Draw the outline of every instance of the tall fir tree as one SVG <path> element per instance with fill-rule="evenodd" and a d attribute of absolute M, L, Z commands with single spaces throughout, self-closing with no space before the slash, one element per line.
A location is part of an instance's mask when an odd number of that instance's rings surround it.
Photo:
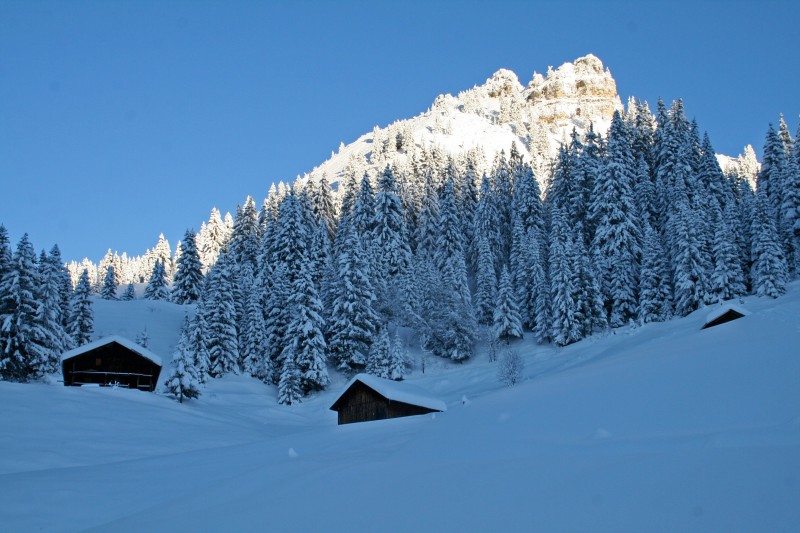
<path fill-rule="evenodd" d="M 578 314 L 577 290 L 575 280 L 574 265 L 570 262 L 573 254 L 571 249 L 572 243 L 564 214 L 560 208 L 554 208 L 552 216 L 552 225 L 550 253 L 550 267 L 551 277 L 550 281 L 551 297 L 551 335 L 554 342 L 560 346 L 564 346 L 580 339 L 581 326 Z"/>
<path fill-rule="evenodd" d="M 305 395 L 313 391 L 322 390 L 330 382 L 325 364 L 327 347 L 322 332 L 324 325 L 321 313 L 322 305 L 307 269 L 301 269 L 292 285 L 292 291 L 289 297 L 289 304 L 292 309 L 293 316 L 286 330 L 286 343 L 282 353 L 283 368 L 282 373 L 287 372 L 287 362 L 291 361 L 296 367 L 300 391 Z"/>
<path fill-rule="evenodd" d="M 488 239 L 479 234 L 478 259 L 476 281 L 476 291 L 475 302 L 476 318 L 479 324 L 491 325 L 493 321 L 493 316 L 495 304 L 497 300 L 497 281 L 496 272 L 494 264 L 494 255 L 489 248 Z"/>
<path fill-rule="evenodd" d="M 764 193 L 758 192 L 756 203 L 756 213 L 753 222 L 753 247 L 752 254 L 753 262 L 751 274 L 754 293 L 759 296 L 765 296 L 776 298 L 786 292 L 787 269 L 783 251 L 778 242 L 774 219 L 769 204 L 769 200 Z"/>
<path fill-rule="evenodd" d="M 507 340 L 511 338 L 522 338 L 523 334 L 522 327 L 522 322 L 516 297 L 516 293 L 512 284 L 511 277 L 506 266 L 503 266 L 501 273 L 496 306 L 495 306 L 493 318 L 494 328 L 496 338 Z"/>
<path fill-rule="evenodd" d="M 391 351 L 392 351 L 391 342 L 388 331 L 388 325 L 385 324 L 378 329 L 375 339 L 370 348 L 367 358 L 365 372 L 378 377 L 386 379 L 390 379 Z"/>
<path fill-rule="evenodd" d="M 200 397 L 200 389 L 198 372 L 194 365 L 194 357 L 191 349 L 190 334 L 191 325 L 186 315 L 181 331 L 178 343 L 173 353 L 171 364 L 172 369 L 164 385 L 166 392 L 178 398 L 178 402 L 182 403 L 184 398 L 189 399 Z"/>
<path fill-rule="evenodd" d="M 91 341 L 91 336 L 93 332 L 93 324 L 94 316 L 92 307 L 91 292 L 91 285 L 89 279 L 88 271 L 84 270 L 75 289 L 73 299 L 72 313 L 70 321 L 70 332 L 76 346 L 81 346 Z"/>
<path fill-rule="evenodd" d="M 240 323 L 239 349 L 243 371 L 257 378 L 265 379 L 269 377 L 267 370 L 269 368 L 265 327 L 263 312 L 261 308 L 262 296 L 260 288 L 255 282 L 251 266 L 246 263 L 241 267 L 242 272 L 240 279 L 244 301 L 243 310 L 243 319 Z"/>
<path fill-rule="evenodd" d="M 118 287 L 115 272 L 114 266 L 112 265 L 108 267 L 100 294 L 100 297 L 107 300 L 117 300 L 117 291 Z"/>
<path fill-rule="evenodd" d="M 590 211 L 596 229 L 592 244 L 595 256 L 602 258 L 601 273 L 610 320 L 611 327 L 621 326 L 636 316 L 637 297 L 636 293 L 638 268 L 637 258 L 640 254 L 640 235 L 633 198 L 633 162 L 630 144 L 626 127 L 619 113 L 615 113 L 609 135 L 605 172 L 596 180 Z"/>
<path fill-rule="evenodd" d="M 0 293 L 4 298 L 3 308 L 5 313 L 0 319 L 0 374 L 4 379 L 12 381 L 26 381 L 39 378 L 48 368 L 47 332 L 43 328 L 38 312 L 39 280 L 36 255 L 26 233 L 20 240 L 12 257 L 11 270 L 4 278 Z"/>
<path fill-rule="evenodd" d="M 120 300 L 127 301 L 131 301 L 135 299 L 135 288 L 133 283 L 128 283 L 124 292 Z"/>
<path fill-rule="evenodd" d="M 197 250 L 196 241 L 196 235 L 193 230 L 186 230 L 182 243 L 182 252 L 176 263 L 176 270 L 173 282 L 172 291 L 172 299 L 175 303 L 182 304 L 194 303 L 199 299 L 202 288 L 203 275 L 202 272 L 202 264 Z"/>
<path fill-rule="evenodd" d="M 220 255 L 216 264 L 206 278 L 205 310 L 208 314 L 206 321 L 209 332 L 207 346 L 209 353 L 209 375 L 215 378 L 231 372 L 238 372 L 239 351 L 237 334 L 235 306 L 233 300 L 233 263 L 224 250 Z"/>
<path fill-rule="evenodd" d="M 160 259 L 156 261 L 154 266 L 148 283 L 144 293 L 144 298 L 150 300 L 168 300 L 169 296 L 169 291 L 168 287 L 167 274 L 164 261 Z"/>
<path fill-rule="evenodd" d="M 730 227 L 727 219 L 717 207 L 713 215 L 714 224 L 714 231 L 712 247 L 713 263 L 713 269 L 710 274 L 709 287 L 712 297 L 712 303 L 726 300 L 743 295 L 746 291 L 745 279 L 736 243 L 733 234 L 733 228 Z"/>
<path fill-rule="evenodd" d="M 669 267 L 660 238 L 656 230 L 650 225 L 649 221 L 645 221 L 644 229 L 638 315 L 640 322 L 644 323 L 668 320 L 671 314 L 671 300 L 672 292 L 670 284 L 670 278 Z"/>
<path fill-rule="evenodd" d="M 329 351 L 332 360 L 340 371 L 352 372 L 364 367 L 370 344 L 379 324 L 380 318 L 373 307 L 376 297 L 372 289 L 369 273 L 369 265 L 365 257 L 364 247 L 358 235 L 346 221 L 340 224 L 336 239 L 342 241 L 341 251 L 336 255 L 335 276 L 332 288 L 332 307 L 331 320 L 328 325 Z"/>

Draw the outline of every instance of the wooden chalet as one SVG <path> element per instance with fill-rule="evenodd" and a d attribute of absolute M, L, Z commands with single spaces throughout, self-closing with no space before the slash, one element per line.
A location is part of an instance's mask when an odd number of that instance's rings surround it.
<path fill-rule="evenodd" d="M 439 400 L 431 398 L 423 391 L 411 385 L 391 380 L 383 379 L 367 374 L 357 374 L 347 385 L 342 393 L 330 408 L 338 413 L 338 425 L 352 423 L 379 420 L 446 411 L 446 404 Z"/>
<path fill-rule="evenodd" d="M 154 392 L 163 363 L 159 357 L 145 348 L 123 337 L 117 336 L 108 336 L 64 353 L 61 358 L 64 383 L 67 386 L 77 386 L 93 384 L 104 386 L 118 386 Z"/>
<path fill-rule="evenodd" d="M 732 305 L 723 305 L 707 315 L 704 325 L 701 329 L 706 329 L 712 327 L 738 319 L 748 315 L 748 311 L 740 307 Z"/>

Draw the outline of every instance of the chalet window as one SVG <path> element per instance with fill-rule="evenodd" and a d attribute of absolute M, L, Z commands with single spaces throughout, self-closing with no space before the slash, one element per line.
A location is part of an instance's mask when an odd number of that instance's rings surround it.
<path fill-rule="evenodd" d="M 102 358 L 98 357 L 95 361 L 95 365 L 99 367 L 100 366 L 102 365 Z"/>

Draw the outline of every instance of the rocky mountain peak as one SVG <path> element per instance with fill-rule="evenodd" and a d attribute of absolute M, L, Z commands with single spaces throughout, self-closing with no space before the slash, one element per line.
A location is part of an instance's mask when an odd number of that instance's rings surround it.
<path fill-rule="evenodd" d="M 590 54 L 566 63 L 555 69 L 549 68 L 546 77 L 535 73 L 524 94 L 532 109 L 532 116 L 545 124 L 562 127 L 577 122 L 577 126 L 587 127 L 589 121 L 610 123 L 614 110 L 622 110 L 622 104 L 617 92 L 616 83 L 609 71 L 596 56 Z"/>

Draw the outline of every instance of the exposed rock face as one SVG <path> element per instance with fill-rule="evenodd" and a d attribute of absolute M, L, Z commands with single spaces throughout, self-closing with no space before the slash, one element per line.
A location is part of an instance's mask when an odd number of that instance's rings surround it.
<path fill-rule="evenodd" d="M 532 118 L 545 124 L 558 127 L 570 127 L 574 125 L 585 128 L 590 121 L 609 124 L 615 110 L 622 110 L 622 104 L 617 93 L 616 84 L 609 70 L 604 68 L 602 63 L 595 55 L 589 55 L 577 59 L 572 63 L 565 63 L 554 71 L 550 69 L 545 78 L 541 74 L 535 73 L 524 94 L 531 108 Z"/>

